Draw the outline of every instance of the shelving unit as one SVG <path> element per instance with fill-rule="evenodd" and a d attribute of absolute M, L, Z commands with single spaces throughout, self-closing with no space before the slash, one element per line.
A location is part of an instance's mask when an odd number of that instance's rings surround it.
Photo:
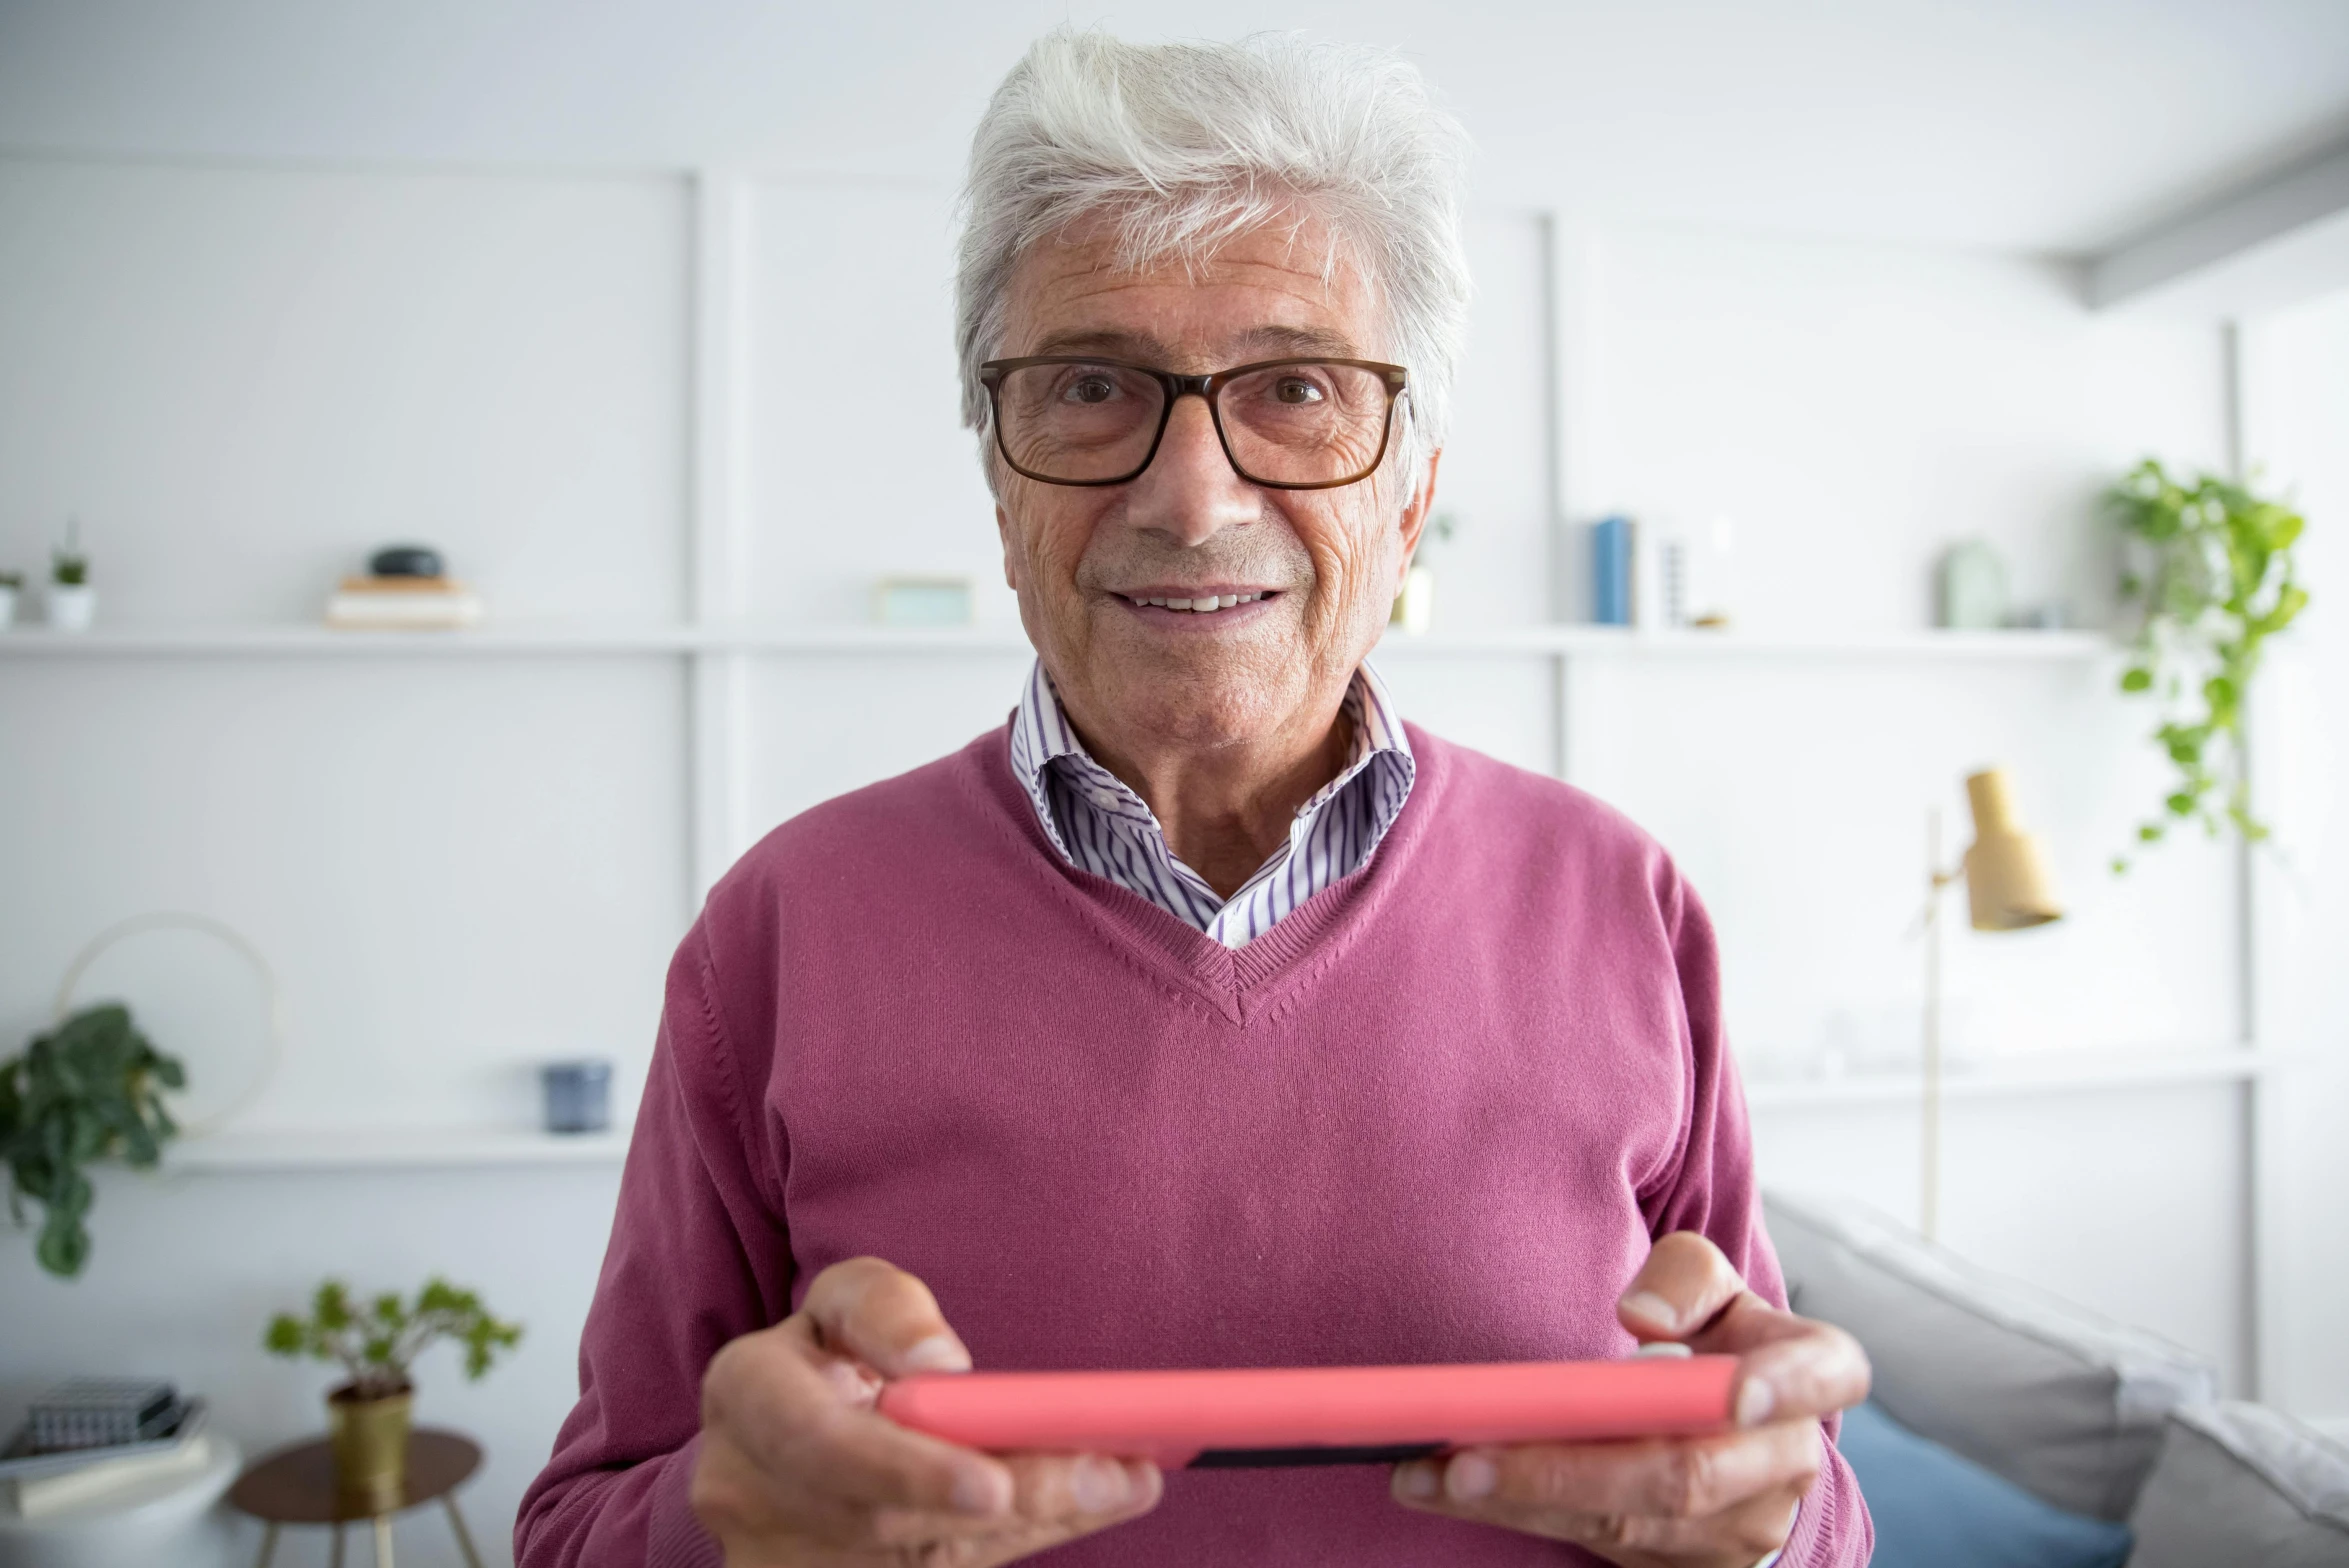
<path fill-rule="evenodd" d="M 1024 651 L 1030 645 L 1016 626 L 904 628 L 840 624 L 549 621 L 509 623 L 457 631 L 353 631 L 301 623 L 207 624 L 106 627 L 83 633 L 57 633 L 34 627 L 0 631 L 0 658 L 49 659 L 137 656 L 330 656 L 413 657 L 746 654 L 947 654 Z M 2103 634 L 2084 632 L 1952 632 L 1781 635 L 1690 631 L 1652 632 L 1564 623 L 1488 632 L 1389 637 L 1378 648 L 1379 657 L 1527 655 L 1542 656 L 1894 658 L 2057 661 L 2090 660 L 2115 650 Z"/>
<path fill-rule="evenodd" d="M 179 1142 L 168 1149 L 161 1167 L 167 1174 L 247 1174 L 358 1170 L 511 1167 L 617 1166 L 627 1154 L 629 1128 L 580 1135 L 558 1135 L 524 1129 L 357 1128 L 289 1130 L 231 1129 Z"/>
<path fill-rule="evenodd" d="M 2270 1075 L 2278 1065 L 2272 1054 L 2238 1047 L 2217 1047 L 2188 1051 L 2048 1053 L 2040 1057 L 2010 1059 L 1975 1068 L 1950 1070 L 1942 1082 L 1943 1097 L 1956 1100 L 2018 1099 L 2103 1091 L 2151 1089 L 2221 1083 L 2253 1083 Z M 1915 1073 L 1886 1074 L 1869 1072 L 1830 1078 L 1797 1079 L 1750 1076 L 1744 1081 L 1748 1105 L 1755 1110 L 1810 1109 L 1896 1105 L 1921 1099 L 1923 1078 Z"/>
<path fill-rule="evenodd" d="M 627 1154 L 629 1128 L 572 1137 L 508 1128 L 462 1129 L 359 1127 L 299 1130 L 233 1129 L 175 1144 L 167 1153 L 162 1169 L 174 1175 L 259 1174 L 359 1170 L 617 1166 Z M 2052 1053 L 1953 1072 L 1944 1082 L 1944 1095 L 1953 1100 L 2018 1100 L 2084 1093 L 2147 1090 L 2221 1083 L 2252 1083 L 2271 1075 L 2279 1064 L 2270 1053 L 2223 1047 L 2186 1051 Z M 1758 1113 L 1900 1105 L 1918 1100 L 1923 1086 L 1916 1074 L 1865 1073 L 1824 1079 L 1747 1078 L 1747 1104 Z"/>

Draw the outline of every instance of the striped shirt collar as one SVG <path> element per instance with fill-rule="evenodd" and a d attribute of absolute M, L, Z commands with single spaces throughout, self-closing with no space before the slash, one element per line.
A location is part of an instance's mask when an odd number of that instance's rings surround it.
<path fill-rule="evenodd" d="M 1010 760 L 1049 841 L 1070 864 L 1124 887 L 1229 947 L 1241 947 L 1316 894 L 1364 865 L 1402 810 L 1416 772 L 1409 741 L 1383 682 L 1366 662 L 1358 671 L 1340 706 L 1350 723 L 1351 743 L 1346 767 L 1297 811 L 1286 843 L 1227 901 L 1171 853 L 1159 821 L 1140 797 L 1090 756 L 1069 723 L 1040 660 L 1033 667 L 1010 729 Z"/>

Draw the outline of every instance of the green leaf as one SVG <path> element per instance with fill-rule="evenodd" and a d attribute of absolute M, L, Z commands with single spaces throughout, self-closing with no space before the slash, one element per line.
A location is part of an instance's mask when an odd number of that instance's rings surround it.
<path fill-rule="evenodd" d="M 341 1282 L 330 1279 L 319 1285 L 314 1298 L 313 1313 L 321 1329 L 331 1332 L 349 1327 L 353 1321 L 346 1288 Z"/>
<path fill-rule="evenodd" d="M 2120 682 L 2120 689 L 2125 692 L 2135 693 L 2149 690 L 2153 683 L 2153 676 L 2150 670 L 2140 667 L 2133 667 L 2123 673 Z"/>
<path fill-rule="evenodd" d="M 79 1275 L 86 1263 L 90 1250 L 90 1239 L 86 1229 L 75 1218 L 53 1208 L 36 1244 L 36 1259 L 45 1270 L 61 1278 L 71 1278 Z"/>

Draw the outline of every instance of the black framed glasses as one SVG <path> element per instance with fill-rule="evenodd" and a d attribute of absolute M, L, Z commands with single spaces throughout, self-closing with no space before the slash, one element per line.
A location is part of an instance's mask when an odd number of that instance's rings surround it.
<path fill-rule="evenodd" d="M 980 365 L 979 378 L 989 393 L 998 450 L 1014 472 L 1033 480 L 1060 485 L 1103 486 L 1127 483 L 1146 471 L 1160 445 L 1176 400 L 1188 394 L 1204 398 L 1226 457 L 1243 480 L 1276 489 L 1325 489 L 1360 482 L 1377 470 L 1389 442 L 1395 402 L 1408 380 L 1404 366 L 1336 358 L 1296 358 L 1243 365 L 1208 375 L 1186 376 L 1115 360 L 1056 355 L 994 360 Z"/>

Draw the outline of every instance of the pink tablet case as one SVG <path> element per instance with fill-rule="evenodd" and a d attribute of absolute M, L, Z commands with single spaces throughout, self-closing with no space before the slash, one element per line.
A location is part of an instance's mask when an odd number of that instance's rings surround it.
<path fill-rule="evenodd" d="M 1189 1371 L 924 1374 L 891 1383 L 879 1395 L 879 1410 L 900 1424 L 984 1451 L 1084 1451 L 1151 1458 L 1169 1468 L 1388 1462 L 1472 1444 L 1591 1440 L 1704 1433 L 1729 1427 L 1735 1356 L 1696 1356 L 1670 1360 Z"/>

